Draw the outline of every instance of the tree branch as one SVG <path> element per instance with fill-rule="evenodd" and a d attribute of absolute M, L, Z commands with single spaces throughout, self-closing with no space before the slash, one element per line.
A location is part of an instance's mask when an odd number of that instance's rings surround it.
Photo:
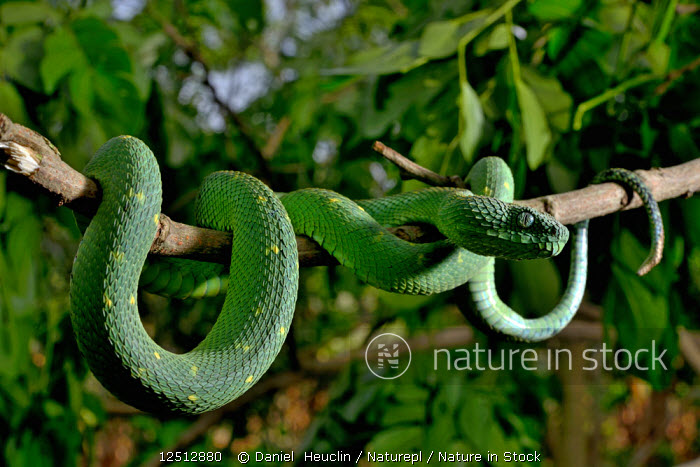
<path fill-rule="evenodd" d="M 624 188 L 615 183 L 602 183 L 581 189 L 554 195 L 548 195 L 527 200 L 515 200 L 515 204 L 528 206 L 551 215 L 563 224 L 574 224 L 580 221 L 603 216 L 617 211 L 637 208 L 644 205 L 636 192 L 630 202 Z M 635 171 L 644 181 L 657 201 L 680 197 L 689 197 L 700 190 L 700 158 L 677 166 Z M 459 176 L 443 176 L 419 165 L 377 140 L 372 147 L 388 160 L 398 166 L 404 179 L 414 179 L 433 186 L 464 187 L 464 183 Z"/>
<path fill-rule="evenodd" d="M 446 177 L 421 166 L 402 155 L 393 149 L 385 145 L 379 141 L 375 141 L 373 145 L 373 149 L 381 154 L 388 160 L 400 168 L 401 179 L 413 179 L 418 180 L 430 185 L 435 186 L 452 187 L 465 188 L 466 186 L 461 177 L 457 176 Z"/>
<path fill-rule="evenodd" d="M 95 213 L 100 201 L 100 191 L 95 183 L 63 162 L 57 148 L 41 135 L 18 124 L 13 123 L 6 115 L 0 113 L 0 165 L 11 171 L 22 174 L 41 187 L 60 205 L 64 205 L 80 213 L 91 216 Z M 623 210 L 640 207 L 642 204 L 636 193 L 630 203 L 624 188 L 612 183 L 604 183 L 565 193 L 515 202 L 549 213 L 565 225 Z M 165 215 L 161 215 L 159 224 L 150 252 L 161 256 L 175 256 L 225 264 L 230 261 L 231 249 L 231 234 L 184 224 L 172 220 Z M 688 197 L 700 189 L 700 158 L 677 166 L 636 172 L 643 178 L 658 201 L 683 196 Z M 297 236 L 300 266 L 312 266 L 337 264 L 336 260 L 307 237 Z M 394 234 L 403 239 L 414 242 L 434 241 L 439 234 L 429 227 L 408 225 L 390 229 Z"/>

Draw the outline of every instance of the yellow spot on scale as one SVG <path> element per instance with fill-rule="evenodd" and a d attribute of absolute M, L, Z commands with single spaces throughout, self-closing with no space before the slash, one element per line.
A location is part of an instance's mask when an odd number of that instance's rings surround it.
<path fill-rule="evenodd" d="M 196 376 L 198 369 L 199 368 L 195 365 L 194 364 L 191 368 L 191 372 L 192 376 Z"/>
<path fill-rule="evenodd" d="M 365 210 L 363 207 L 358 205 L 358 208 L 362 211 L 364 212 Z"/>
<path fill-rule="evenodd" d="M 255 316 L 257 316 L 263 312 L 261 311 L 263 311 L 261 307 L 258 307 L 256 311 L 255 312 Z"/>
<path fill-rule="evenodd" d="M 263 203 L 267 202 L 268 200 L 268 199 L 260 195 L 259 194 L 258 199 L 259 201 Z"/>
<path fill-rule="evenodd" d="M 244 352 L 247 352 L 250 348 L 251 347 L 247 345 L 243 347 Z"/>
<path fill-rule="evenodd" d="M 157 212 L 154 216 L 154 222 L 157 226 L 159 222 L 159 215 Z"/>
<path fill-rule="evenodd" d="M 110 254 L 114 260 L 118 262 L 122 261 L 124 257 L 124 253 L 122 252 L 116 251 L 112 251 Z"/>
<path fill-rule="evenodd" d="M 462 252 L 458 253 L 458 263 L 463 263 L 462 253 L 460 253 Z"/>
<path fill-rule="evenodd" d="M 504 182 L 504 186 L 506 189 L 510 189 L 510 186 L 508 182 L 506 181 Z"/>
<path fill-rule="evenodd" d="M 138 201 L 143 202 L 143 201 L 145 197 L 143 192 L 139 192 L 134 195 L 137 199 Z"/>
<path fill-rule="evenodd" d="M 193 402 L 198 400 L 198 397 L 196 395 L 192 394 L 193 395 L 189 395 L 188 398 L 190 401 L 194 401 Z"/>
<path fill-rule="evenodd" d="M 486 196 L 490 196 L 492 193 L 492 191 L 490 187 L 486 186 L 484 189 L 484 192 Z"/>
<path fill-rule="evenodd" d="M 283 335 L 284 335 L 286 331 L 285 327 L 282 326 L 280 329 L 280 334 Z"/>
<path fill-rule="evenodd" d="M 160 360 L 161 358 L 160 354 L 158 352 L 154 352 L 154 357 L 155 355 L 156 359 Z"/>
<path fill-rule="evenodd" d="M 139 375 L 145 375 L 147 371 L 145 368 L 140 367 L 139 370 Z"/>
<path fill-rule="evenodd" d="M 105 294 L 103 298 L 104 298 L 105 305 L 109 308 L 113 306 L 113 303 L 109 297 Z"/>
<path fill-rule="evenodd" d="M 247 383 L 251 383 L 253 380 L 253 376 L 251 375 L 244 381 Z"/>
<path fill-rule="evenodd" d="M 135 299 L 134 295 L 131 295 L 129 301 L 130 304 L 133 305 L 134 305 L 136 300 Z"/>
<path fill-rule="evenodd" d="M 340 199 L 336 198 L 329 198 L 329 202 L 332 203 L 340 202 Z"/>
<path fill-rule="evenodd" d="M 274 245 L 271 247 L 271 251 L 276 254 L 278 254 L 280 250 L 278 246 L 276 245 Z"/>

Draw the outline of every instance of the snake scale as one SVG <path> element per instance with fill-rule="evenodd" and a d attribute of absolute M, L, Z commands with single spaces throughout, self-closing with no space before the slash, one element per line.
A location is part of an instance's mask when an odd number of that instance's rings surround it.
<path fill-rule="evenodd" d="M 295 234 L 310 236 L 366 283 L 385 290 L 413 294 L 429 294 L 450 290 L 469 281 L 477 311 L 492 330 L 514 338 L 531 341 L 546 339 L 564 328 L 577 310 L 586 283 L 586 221 L 576 225 L 570 280 L 561 303 L 548 316 L 526 321 L 497 298 L 493 278 L 493 258 L 518 259 L 543 258 L 559 254 L 568 240 L 569 231 L 552 217 L 528 207 L 513 204 L 513 178 L 506 164 L 496 157 L 481 159 L 468 174 L 472 189 L 432 188 L 382 198 L 355 202 L 335 192 L 319 189 L 305 189 L 278 196 L 257 179 L 239 172 L 217 172 L 205 178 L 195 204 L 196 220 L 201 227 L 233 232 L 230 267 L 179 259 L 146 259 L 158 224 L 162 196 L 160 174 L 155 157 L 143 141 L 124 135 L 104 143 L 83 171 L 98 182 L 103 193 L 99 208 L 87 227 L 75 257 L 71 278 L 70 295 L 71 318 L 79 348 L 98 380 L 122 401 L 149 412 L 198 413 L 218 408 L 236 398 L 257 382 L 277 356 L 290 329 L 296 301 L 299 272 Z M 146 333 L 139 317 L 137 298 L 139 283 L 149 291 L 181 298 L 226 294 L 222 311 L 208 335 L 192 351 L 178 355 L 159 346 Z M 447 239 L 425 244 L 409 243 L 390 234 L 385 227 L 423 221 L 435 225 Z M 657 206 L 637 177 L 626 171 L 604 175 L 598 181 L 616 178 L 642 194 L 654 224 L 654 240 L 658 245 L 660 224 Z"/>

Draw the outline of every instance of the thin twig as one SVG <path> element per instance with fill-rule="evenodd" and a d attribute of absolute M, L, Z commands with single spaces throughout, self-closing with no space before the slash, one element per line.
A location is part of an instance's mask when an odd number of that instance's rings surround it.
<path fill-rule="evenodd" d="M 436 173 L 415 163 L 391 148 L 376 140 L 373 145 L 373 149 L 384 156 L 388 160 L 397 166 L 401 171 L 401 175 L 402 179 L 415 179 L 433 186 L 454 187 L 463 188 L 467 187 L 459 176 L 446 177 Z"/>
<path fill-rule="evenodd" d="M 96 210 L 100 201 L 100 191 L 95 183 L 63 162 L 57 149 L 41 135 L 13 122 L 5 114 L 0 114 L 0 142 L 4 145 L 0 150 L 0 164 L 11 170 L 18 170 L 54 198 L 58 205 L 65 205 L 78 212 L 91 216 Z M 562 224 L 572 224 L 582 220 L 603 216 L 618 211 L 640 207 L 642 203 L 637 194 L 629 201 L 626 190 L 614 183 L 604 183 L 569 192 L 520 201 L 515 203 L 529 206 L 552 215 Z M 161 214 L 159 226 L 151 248 L 151 253 L 166 256 L 176 256 L 226 264 L 230 261 L 231 249 L 231 234 L 178 223 Z M 636 172 L 646 183 L 657 201 L 683 196 L 688 197 L 700 189 L 700 158 L 672 167 Z M 336 260 L 307 237 L 297 236 L 300 266 L 312 266 L 337 264 Z M 422 226 L 401 226 L 390 230 L 399 237 L 412 242 L 434 241 L 439 236 L 433 228 Z"/>
<path fill-rule="evenodd" d="M 658 96 L 663 94 L 679 79 L 686 73 L 692 71 L 700 66 L 700 55 L 684 66 L 678 69 L 670 71 L 667 76 L 665 81 L 657 86 L 654 91 L 654 95 Z"/>

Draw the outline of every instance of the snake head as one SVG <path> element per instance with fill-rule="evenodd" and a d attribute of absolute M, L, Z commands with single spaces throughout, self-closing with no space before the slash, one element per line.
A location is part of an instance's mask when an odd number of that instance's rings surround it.
<path fill-rule="evenodd" d="M 440 208 L 438 228 L 448 239 L 457 245 L 479 255 L 515 260 L 544 258 L 559 255 L 569 238 L 569 231 L 552 216 L 529 207 L 506 203 L 495 198 L 480 196 L 469 196 L 457 195 L 449 198 Z"/>

